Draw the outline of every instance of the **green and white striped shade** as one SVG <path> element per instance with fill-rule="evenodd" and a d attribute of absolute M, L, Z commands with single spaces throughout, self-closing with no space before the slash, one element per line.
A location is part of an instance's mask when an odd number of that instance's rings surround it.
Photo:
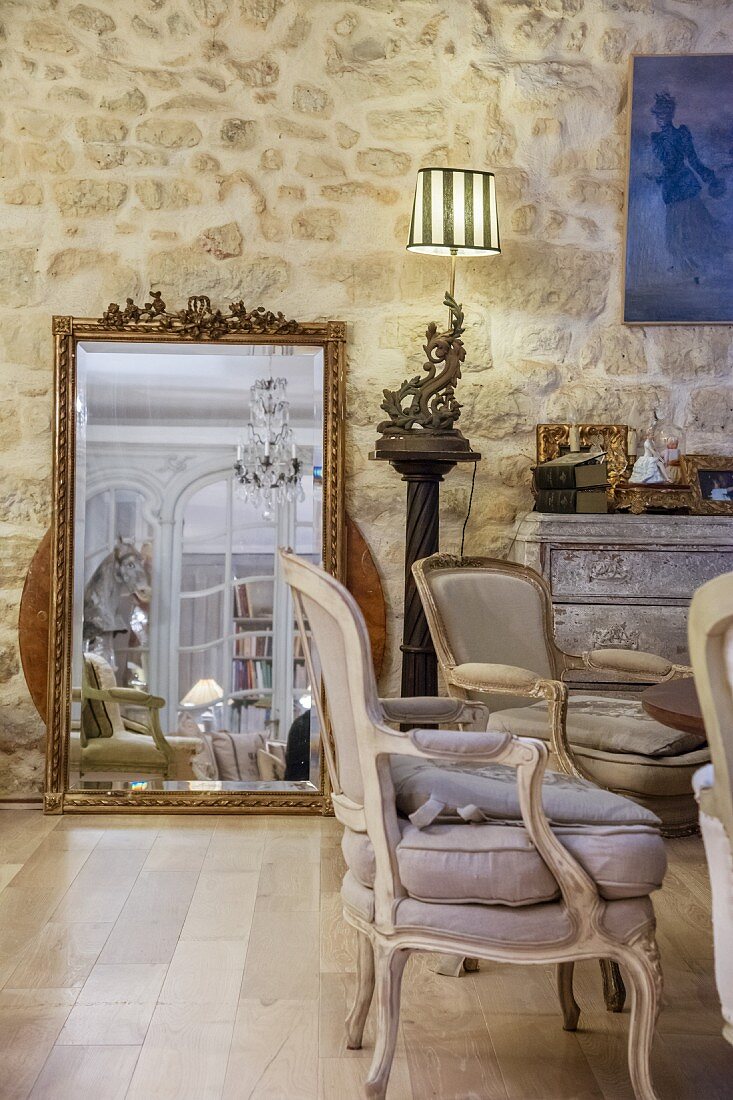
<path fill-rule="evenodd" d="M 501 253 L 500 245 L 494 173 L 487 172 L 441 168 L 425 168 L 418 171 L 414 204 L 407 250 L 436 255 L 483 255 Z"/>

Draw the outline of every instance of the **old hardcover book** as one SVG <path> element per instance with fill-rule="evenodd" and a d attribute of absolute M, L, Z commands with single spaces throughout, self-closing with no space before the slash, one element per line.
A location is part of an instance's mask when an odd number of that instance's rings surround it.
<path fill-rule="evenodd" d="M 535 506 L 535 511 L 549 513 L 584 514 L 602 514 L 608 512 L 608 501 L 605 489 L 599 488 L 589 489 L 547 489 L 539 490 Z"/>
<path fill-rule="evenodd" d="M 566 454 L 535 466 L 535 485 L 538 490 L 559 489 L 578 489 L 605 485 L 607 480 L 607 466 L 603 455 L 591 455 L 583 452 Z"/>

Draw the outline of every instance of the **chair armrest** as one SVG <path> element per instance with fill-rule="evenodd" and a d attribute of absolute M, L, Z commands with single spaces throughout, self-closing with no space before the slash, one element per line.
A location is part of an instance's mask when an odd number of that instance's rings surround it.
<path fill-rule="evenodd" d="M 147 693 L 134 688 L 119 687 L 104 689 L 98 689 L 86 686 L 82 690 L 82 701 L 84 698 L 115 702 L 127 705 L 136 705 L 145 707 L 150 710 L 159 710 L 165 706 L 165 699 Z"/>
<path fill-rule="evenodd" d="M 531 695 L 536 694 L 536 689 L 542 678 L 530 670 L 517 666 L 498 664 L 471 662 L 450 667 L 444 670 L 448 684 L 462 689 L 489 692 L 493 691 L 504 694 Z"/>
<path fill-rule="evenodd" d="M 668 659 L 646 652 L 620 648 L 603 648 L 580 654 L 581 667 L 594 671 L 600 671 L 616 673 L 642 681 L 654 680 L 663 681 L 692 675 L 692 670 L 688 666 L 678 665 Z"/>
<path fill-rule="evenodd" d="M 596 886 L 578 862 L 560 842 L 551 829 L 542 804 L 542 782 L 548 758 L 548 748 L 542 741 L 496 731 L 471 731 L 428 729 L 414 729 L 402 734 L 385 726 L 375 726 L 374 754 L 377 758 L 395 755 L 416 757 L 435 762 L 463 762 L 477 765 L 498 762 L 515 768 L 522 821 L 532 842 L 556 879 L 569 912 L 582 924 L 592 919 L 601 904 Z M 375 834 L 382 832 L 388 848 L 392 847 L 382 829 L 373 830 L 369 825 L 370 801 L 367 797 L 365 803 L 368 831 L 374 842 Z M 387 781 L 388 790 L 381 789 L 381 802 L 384 809 L 393 793 L 390 777 Z"/>
<path fill-rule="evenodd" d="M 546 700 L 548 705 L 548 716 L 550 727 L 550 746 L 561 771 L 573 776 L 593 781 L 576 758 L 567 737 L 566 721 L 567 717 L 568 687 L 560 680 L 541 677 L 530 670 L 517 666 L 494 664 L 471 663 L 459 665 L 446 670 L 445 674 L 450 686 L 463 690 L 513 694 Z"/>
<path fill-rule="evenodd" d="M 488 707 L 481 703 L 452 698 L 428 696 L 392 698 L 379 699 L 387 722 L 420 725 L 427 722 L 444 723 L 455 723 L 468 725 L 481 724 L 481 728 L 485 729 L 488 722 L 489 712 Z"/>

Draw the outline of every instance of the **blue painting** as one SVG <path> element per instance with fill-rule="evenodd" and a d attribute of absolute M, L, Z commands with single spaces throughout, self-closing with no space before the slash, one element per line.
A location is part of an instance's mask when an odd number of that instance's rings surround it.
<path fill-rule="evenodd" d="M 629 323 L 733 323 L 733 55 L 680 56 L 638 57 L 633 58 L 627 218 L 624 320 Z"/>

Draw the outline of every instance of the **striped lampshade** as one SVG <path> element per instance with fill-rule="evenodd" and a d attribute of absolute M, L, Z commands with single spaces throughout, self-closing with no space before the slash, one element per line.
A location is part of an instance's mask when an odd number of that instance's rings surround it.
<path fill-rule="evenodd" d="M 442 168 L 425 168 L 418 171 L 414 204 L 407 250 L 436 255 L 480 255 L 501 253 L 500 245 L 494 173 L 488 172 Z"/>

